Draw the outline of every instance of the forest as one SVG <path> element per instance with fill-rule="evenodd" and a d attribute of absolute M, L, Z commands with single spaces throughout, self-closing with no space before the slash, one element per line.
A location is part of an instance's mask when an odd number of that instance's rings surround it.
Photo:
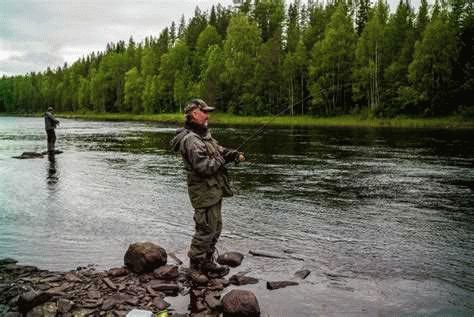
<path fill-rule="evenodd" d="M 224 113 L 250 116 L 275 114 L 326 116 L 361 113 L 376 117 L 394 117 L 398 116 L 431 117 L 455 114 L 473 115 L 474 85 L 474 17 L 473 2 L 469 0 L 440 0 L 430 4 L 424 0 L 416 10 L 408 0 L 401 0 L 395 8 L 390 8 L 385 0 L 372 3 L 368 0 L 334 0 L 322 3 L 317 1 L 246 0 L 238 7 L 213 6 L 209 11 L 196 10 L 191 18 L 182 17 L 158 33 L 137 43 L 133 38 L 115 43 L 108 43 L 104 51 L 90 53 L 71 64 L 39 72 L 0 78 L 0 113 L 38 113 L 53 105 L 58 112 L 77 112 L 151 114 L 180 112 L 189 98 L 201 97 Z"/>

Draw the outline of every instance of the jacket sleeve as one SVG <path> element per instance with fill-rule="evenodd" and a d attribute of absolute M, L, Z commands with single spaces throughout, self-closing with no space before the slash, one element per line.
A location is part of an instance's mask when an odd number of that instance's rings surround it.
<path fill-rule="evenodd" d="M 236 160 L 239 154 L 239 153 L 237 150 L 225 148 L 226 147 L 219 146 L 219 149 L 226 163 L 232 162 Z"/>
<path fill-rule="evenodd" d="M 50 112 L 46 112 L 46 116 L 56 124 L 60 123 L 58 122 L 60 121 L 56 119 Z"/>
<path fill-rule="evenodd" d="M 217 155 L 214 157 L 209 157 L 205 145 L 202 141 L 198 140 L 194 137 L 191 137 L 183 141 L 185 142 L 184 147 L 185 152 L 184 154 L 188 162 L 191 166 L 193 170 L 202 175 L 206 176 L 210 176 L 215 174 L 225 163 L 225 159 L 221 155 Z"/>

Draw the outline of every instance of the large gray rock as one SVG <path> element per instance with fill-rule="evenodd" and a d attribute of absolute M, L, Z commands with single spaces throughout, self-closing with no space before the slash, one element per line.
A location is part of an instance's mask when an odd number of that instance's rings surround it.
<path fill-rule="evenodd" d="M 223 310 L 223 317 L 260 317 L 260 308 L 257 299 L 254 294 L 250 291 L 244 290 L 233 290 L 228 293 L 222 298 Z"/>
<path fill-rule="evenodd" d="M 157 245 L 150 242 L 143 242 L 141 243 L 135 243 L 130 245 L 124 257 L 124 262 L 128 269 L 138 274 L 147 272 L 151 272 L 155 269 L 167 263 L 167 254 L 165 249 Z"/>

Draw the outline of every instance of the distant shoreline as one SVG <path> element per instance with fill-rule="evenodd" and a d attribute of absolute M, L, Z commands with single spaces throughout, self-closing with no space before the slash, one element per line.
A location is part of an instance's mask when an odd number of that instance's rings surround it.
<path fill-rule="evenodd" d="M 291 126 L 304 127 L 350 127 L 373 128 L 385 127 L 394 128 L 429 128 L 452 129 L 474 129 L 474 119 L 466 118 L 459 116 L 453 116 L 430 118 L 413 118 L 407 117 L 385 118 L 364 118 L 359 115 L 345 115 L 329 117 L 297 116 L 241 116 L 229 114 L 216 113 L 211 116 L 211 123 L 222 125 L 243 126 L 258 126 L 266 124 L 271 127 L 287 127 Z M 179 113 L 154 114 L 146 115 L 138 115 L 127 113 L 68 113 L 57 113 L 57 116 L 61 118 L 104 121 L 128 121 L 145 122 L 168 123 L 182 123 L 184 118 L 183 114 Z M 26 114 L 0 113 L 0 116 L 25 116 L 30 117 L 41 116 L 41 114 Z"/>

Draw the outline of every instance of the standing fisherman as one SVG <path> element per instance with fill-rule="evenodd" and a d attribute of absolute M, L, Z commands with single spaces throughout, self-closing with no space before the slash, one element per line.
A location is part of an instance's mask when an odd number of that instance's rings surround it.
<path fill-rule="evenodd" d="M 46 111 L 44 115 L 45 123 L 45 128 L 47 135 L 47 146 L 48 154 L 54 154 L 56 138 L 55 131 L 56 126 L 59 124 L 59 120 L 57 120 L 54 116 L 54 110 L 52 107 L 48 107 L 47 112 Z"/>
<path fill-rule="evenodd" d="M 177 130 L 176 135 L 171 142 L 174 151 L 181 153 L 187 174 L 188 193 L 194 210 L 195 231 L 188 254 L 190 259 L 191 277 L 201 282 L 203 274 L 219 278 L 229 273 L 229 267 L 216 265 L 214 257 L 216 249 L 215 247 L 222 230 L 222 220 L 221 209 L 223 197 L 231 197 L 233 193 L 230 187 L 225 166 L 226 163 L 244 161 L 243 153 L 225 148 L 219 145 L 216 140 L 212 138 L 208 128 L 208 116 L 215 108 L 208 106 L 202 99 L 192 99 L 184 109 L 185 115 L 185 127 Z M 208 277 L 204 276 L 204 281 Z"/>

